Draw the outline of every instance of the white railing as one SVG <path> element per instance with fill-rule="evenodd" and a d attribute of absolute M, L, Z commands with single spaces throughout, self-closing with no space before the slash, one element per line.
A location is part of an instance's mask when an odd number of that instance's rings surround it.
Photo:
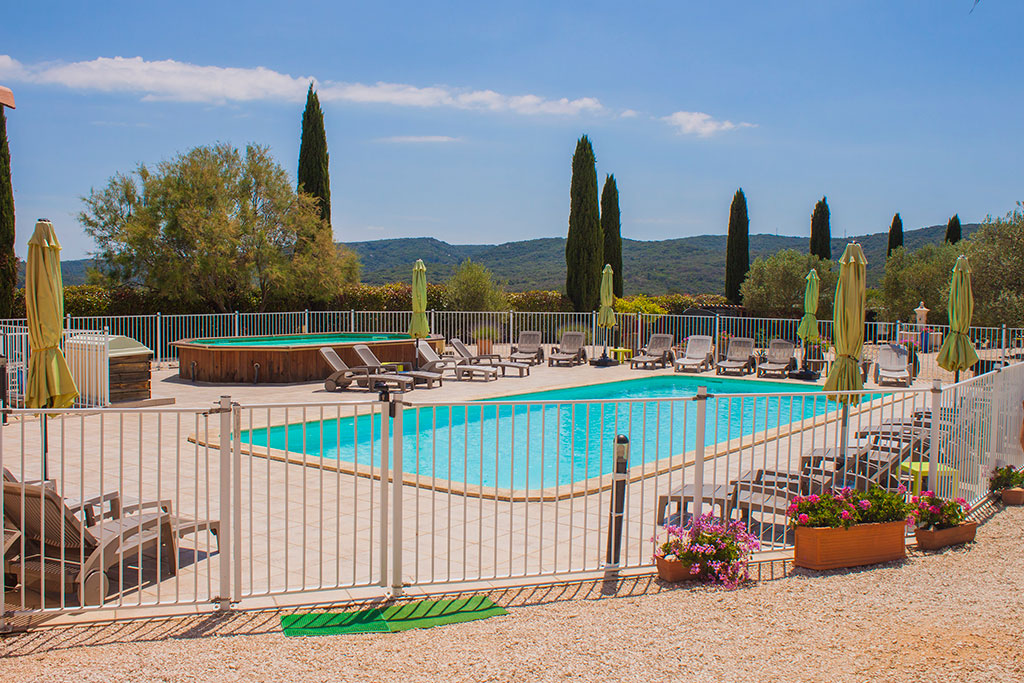
<path fill-rule="evenodd" d="M 109 371 L 110 338 L 106 330 L 74 329 L 65 329 L 61 347 L 79 392 L 75 407 L 101 407 L 109 405 L 110 388 Z M 31 353 L 27 326 L 2 324 L 0 328 L 0 354 L 6 358 L 6 407 L 24 407 L 29 359 Z"/>
<path fill-rule="evenodd" d="M 428 586 L 478 580 L 568 576 L 581 572 L 651 565 L 651 539 L 663 525 L 706 511 L 746 521 L 765 549 L 786 549 L 792 541 L 785 510 L 790 497 L 841 485 L 925 488 L 977 502 L 987 494 L 989 472 L 998 464 L 1024 465 L 1018 439 L 1024 396 L 1024 363 L 951 385 L 859 392 L 860 404 L 844 411 L 819 390 L 752 394 L 717 393 L 714 377 L 694 396 L 574 401 L 503 400 L 439 402 L 418 391 L 388 403 L 369 397 L 329 403 L 237 405 L 226 396 L 207 410 L 175 408 L 40 411 L 9 409 L 0 432 L 0 466 L 4 468 L 5 573 L 19 576 L 0 621 L 0 629 L 68 613 L 153 608 L 274 604 L 347 599 L 399 594 L 406 585 Z M 611 522 L 621 512 L 620 542 Z"/>
<path fill-rule="evenodd" d="M 605 345 L 638 350 L 653 332 L 671 333 L 680 347 L 691 334 L 707 335 L 718 341 L 715 352 L 725 355 L 729 337 L 753 337 L 758 350 L 765 350 L 771 339 L 782 338 L 799 343 L 796 334 L 798 318 L 763 318 L 716 315 L 679 315 L 617 314 L 618 326 L 607 333 L 596 325 L 596 313 L 495 311 L 483 312 L 429 311 L 432 333 L 474 344 L 478 337 L 491 336 L 498 352 L 506 353 L 522 330 L 540 330 L 544 344 L 557 344 L 564 330 L 583 331 L 591 355 Z M 195 338 L 341 332 L 362 333 L 406 333 L 411 317 L 411 311 L 306 311 L 287 312 L 191 314 L 67 317 L 66 328 L 82 330 L 109 330 L 111 334 L 129 336 L 153 350 L 156 365 L 176 362 L 178 352 L 171 342 Z M 937 349 L 949 329 L 946 325 L 919 326 L 908 323 L 865 322 L 864 359 L 874 361 L 881 343 L 912 343 L 918 349 L 918 379 L 952 381 L 955 375 L 937 366 Z M 983 370 L 1024 358 L 1024 328 L 999 327 L 971 327 L 970 335 L 978 349 Z M 832 340 L 832 320 L 818 320 L 819 332 L 823 340 Z M 0 326 L 24 326 L 25 320 L 0 320 Z M 830 363 L 834 355 L 831 350 L 824 353 L 825 363 Z"/>

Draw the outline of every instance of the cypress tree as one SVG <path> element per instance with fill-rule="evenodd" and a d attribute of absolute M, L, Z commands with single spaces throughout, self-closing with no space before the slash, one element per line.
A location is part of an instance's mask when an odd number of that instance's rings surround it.
<path fill-rule="evenodd" d="M 601 224 L 604 241 L 604 262 L 611 265 L 613 269 L 613 290 L 616 297 L 621 297 L 623 293 L 622 250 L 620 215 L 617 186 L 614 175 L 610 174 L 606 178 L 601 197 Z"/>
<path fill-rule="evenodd" d="M 903 246 L 903 227 L 902 220 L 898 211 L 893 217 L 888 237 L 887 259 L 895 249 Z"/>
<path fill-rule="evenodd" d="M 578 141 L 572 162 L 569 225 L 565 251 L 566 263 L 566 293 L 577 311 L 594 311 L 599 303 L 600 274 L 603 267 L 603 240 L 600 216 L 595 159 L 591 143 L 585 134 Z"/>
<path fill-rule="evenodd" d="M 310 83 L 306 105 L 303 115 L 298 167 L 298 190 L 318 198 L 321 218 L 330 226 L 331 218 L 329 171 L 329 158 L 322 112 L 317 94 Z"/>
<path fill-rule="evenodd" d="M 0 319 L 13 317 L 13 302 L 17 273 L 17 259 L 14 252 L 15 230 L 15 219 L 9 148 L 6 127 L 6 118 L 4 107 L 0 104 Z"/>
<path fill-rule="evenodd" d="M 945 237 L 945 241 L 951 244 L 955 244 L 961 240 L 962 232 L 960 220 L 957 213 L 949 219 Z"/>
<path fill-rule="evenodd" d="M 810 254 L 826 260 L 831 260 L 830 212 L 827 202 L 827 198 L 823 196 L 815 205 L 811 218 Z"/>
<path fill-rule="evenodd" d="M 749 222 L 746 199 L 741 187 L 735 194 L 731 204 L 727 243 L 725 285 L 725 294 L 729 301 L 735 304 L 740 304 L 740 288 L 749 269 L 749 249 L 748 244 Z"/>

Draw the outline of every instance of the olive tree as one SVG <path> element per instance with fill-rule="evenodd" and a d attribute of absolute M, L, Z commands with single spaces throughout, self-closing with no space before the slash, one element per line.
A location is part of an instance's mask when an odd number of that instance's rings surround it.
<path fill-rule="evenodd" d="M 204 305 L 221 313 L 250 300 L 262 311 L 273 301 L 328 301 L 346 284 L 358 281 L 358 262 L 354 255 L 333 245 L 330 230 L 325 230 L 315 198 L 294 191 L 286 174 L 262 146 L 249 145 L 244 154 L 226 143 L 213 146 L 198 147 L 153 167 L 141 165 L 133 172 L 115 174 L 102 189 L 94 189 L 83 199 L 85 206 L 78 219 L 97 244 L 99 269 L 107 282 L 145 287 L 172 301 Z"/>
<path fill-rule="evenodd" d="M 833 262 L 808 253 L 802 253 L 795 250 L 782 250 L 766 257 L 759 257 L 753 262 L 741 287 L 742 298 L 747 311 L 755 316 L 776 317 L 799 317 L 803 311 L 803 300 L 806 287 L 806 276 L 812 268 L 817 270 L 819 281 L 819 301 L 817 313 L 818 320 L 830 318 L 837 275 L 833 270 Z"/>

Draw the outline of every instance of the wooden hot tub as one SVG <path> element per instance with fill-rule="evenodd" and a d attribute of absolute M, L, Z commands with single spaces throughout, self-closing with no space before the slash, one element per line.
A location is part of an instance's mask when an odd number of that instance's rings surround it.
<path fill-rule="evenodd" d="M 345 363 L 351 366 L 363 365 L 353 348 L 357 344 L 366 344 L 382 362 L 404 363 L 411 370 L 416 358 L 416 340 L 406 334 L 326 333 L 264 336 L 260 337 L 229 337 L 179 340 L 171 343 L 177 348 L 179 363 L 179 377 L 183 379 L 216 383 L 292 383 L 322 381 L 332 371 L 319 352 L 320 347 L 332 347 Z M 440 337 L 419 340 L 420 344 L 430 344 L 440 354 L 444 347 L 444 340 Z"/>

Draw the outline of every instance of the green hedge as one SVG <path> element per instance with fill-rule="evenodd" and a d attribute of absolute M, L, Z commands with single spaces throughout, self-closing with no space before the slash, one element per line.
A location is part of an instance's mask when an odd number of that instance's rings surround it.
<path fill-rule="evenodd" d="M 65 314 L 77 317 L 110 315 L 115 316 L 152 313 L 181 314 L 215 312 L 175 305 L 163 298 L 141 289 L 127 287 L 109 288 L 99 285 L 77 285 L 65 287 Z M 289 311 L 306 309 L 389 311 L 411 310 L 411 285 L 404 283 L 393 283 L 379 286 L 362 284 L 345 287 L 333 301 L 314 304 L 306 302 L 283 302 L 266 310 Z M 616 310 L 622 311 L 646 308 L 653 305 L 670 314 L 679 314 L 691 307 L 718 306 L 726 303 L 725 297 L 714 295 L 691 295 L 673 294 L 653 297 L 630 297 L 616 300 Z M 573 310 L 571 303 L 562 293 L 555 291 L 535 290 L 508 294 L 511 310 L 530 312 L 568 312 Z M 428 310 L 452 310 L 446 286 L 442 284 L 428 284 Z M 24 289 L 15 292 L 14 317 L 25 317 Z M 252 312 L 257 310 L 253 302 L 238 302 L 237 311 Z"/>

